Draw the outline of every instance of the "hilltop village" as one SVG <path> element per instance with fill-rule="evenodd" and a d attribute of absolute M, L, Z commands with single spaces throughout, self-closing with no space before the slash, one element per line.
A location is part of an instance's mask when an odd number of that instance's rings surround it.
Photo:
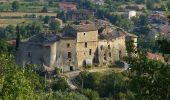
<path fill-rule="evenodd" d="M 126 41 L 134 41 L 134 45 L 137 46 L 137 36 L 129 33 L 118 27 L 116 27 L 109 23 L 105 21 L 101 20 L 97 20 L 94 22 L 83 21 L 78 24 L 74 24 L 68 25 L 64 27 L 62 33 L 55 35 L 57 34 L 49 33 L 44 33 L 36 35 L 30 38 L 29 40 L 20 42 L 19 47 L 17 53 L 17 63 L 21 65 L 23 65 L 29 63 L 38 65 L 38 67 L 42 70 L 55 69 L 53 68 L 57 67 L 63 70 L 63 72 L 77 70 L 82 69 L 83 66 L 107 66 L 113 64 L 117 61 L 119 61 L 124 57 L 127 55 L 126 48 Z"/>

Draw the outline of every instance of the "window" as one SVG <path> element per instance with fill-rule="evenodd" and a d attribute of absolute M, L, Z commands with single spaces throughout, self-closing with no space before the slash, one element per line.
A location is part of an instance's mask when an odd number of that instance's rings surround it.
<path fill-rule="evenodd" d="M 104 60 L 107 60 L 105 55 Z"/>
<path fill-rule="evenodd" d="M 104 60 L 107 60 L 106 55 L 105 53 L 104 56 Z"/>
<path fill-rule="evenodd" d="M 29 51 L 28 53 L 28 57 L 31 57 L 31 53 Z"/>
<path fill-rule="evenodd" d="M 87 42 L 85 42 L 85 48 L 87 48 Z"/>
<path fill-rule="evenodd" d="M 70 66 L 70 71 L 73 71 L 73 66 Z"/>
<path fill-rule="evenodd" d="M 85 33 L 84 34 L 85 36 Z"/>
<path fill-rule="evenodd" d="M 108 49 L 112 48 L 110 46 L 110 45 L 108 45 Z"/>
<path fill-rule="evenodd" d="M 119 59 L 121 59 L 122 55 L 122 51 L 120 49 L 119 51 Z"/>
<path fill-rule="evenodd" d="M 111 57 L 111 52 L 109 52 L 109 57 Z"/>
<path fill-rule="evenodd" d="M 71 52 L 68 52 L 68 58 L 71 58 Z"/>
<path fill-rule="evenodd" d="M 70 46 L 70 44 L 68 42 L 67 45 L 68 49 Z"/>
<path fill-rule="evenodd" d="M 90 48 L 89 50 L 89 55 L 93 54 L 92 53 L 92 50 Z"/>
<path fill-rule="evenodd" d="M 103 50 L 103 46 L 100 46 L 100 49 Z"/>

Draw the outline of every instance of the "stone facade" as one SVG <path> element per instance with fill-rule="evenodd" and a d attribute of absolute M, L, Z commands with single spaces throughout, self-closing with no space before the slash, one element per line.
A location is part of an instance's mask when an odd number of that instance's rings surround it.
<path fill-rule="evenodd" d="M 103 32 L 105 33 L 99 33 L 97 28 L 95 24 L 83 24 L 81 25 L 72 25 L 66 26 L 63 30 L 63 32 L 60 37 L 54 34 L 40 34 L 36 36 L 34 36 L 28 40 L 24 42 L 21 42 L 18 49 L 17 54 L 16 60 L 18 64 L 23 65 L 26 63 L 30 63 L 35 64 L 41 67 L 37 67 L 39 68 L 44 69 L 49 68 L 53 68 L 57 67 L 62 69 L 64 72 L 69 71 L 77 70 L 82 68 L 84 66 L 89 65 L 93 65 L 95 64 L 103 66 L 104 65 L 108 65 L 114 63 L 114 62 L 119 60 L 126 55 L 126 39 L 134 39 L 136 42 L 138 37 L 130 35 L 122 30 L 118 28 L 113 28 L 111 32 L 106 34 L 104 30 Z M 131 38 L 126 38 L 129 37 Z M 46 66 L 45 68 L 43 67 Z"/>
<path fill-rule="evenodd" d="M 127 11 L 126 10 L 125 15 L 128 19 L 130 19 L 137 16 L 137 12 L 135 11 Z"/>

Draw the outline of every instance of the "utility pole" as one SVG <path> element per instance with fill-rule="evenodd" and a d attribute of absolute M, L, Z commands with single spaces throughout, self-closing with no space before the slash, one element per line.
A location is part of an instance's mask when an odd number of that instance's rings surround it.
<path fill-rule="evenodd" d="M 16 45 L 15 49 L 18 50 L 20 41 L 20 28 L 18 24 L 16 27 L 16 35 L 17 33 L 16 41 Z"/>
<path fill-rule="evenodd" d="M 25 61 L 23 61 L 23 74 L 25 70 Z"/>
<path fill-rule="evenodd" d="M 81 79 L 82 81 L 82 90 L 84 85 L 83 82 L 83 78 Z"/>
<path fill-rule="evenodd" d="M 46 71 L 45 73 L 45 90 L 46 88 Z"/>

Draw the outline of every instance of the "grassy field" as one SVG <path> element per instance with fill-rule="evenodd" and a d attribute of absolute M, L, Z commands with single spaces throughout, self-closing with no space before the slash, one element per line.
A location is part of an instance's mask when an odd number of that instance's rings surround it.
<path fill-rule="evenodd" d="M 24 23 L 22 22 L 28 23 L 32 22 L 36 20 L 39 20 L 39 18 L 35 19 L 29 18 L 22 18 L 22 17 L 26 16 L 27 14 L 27 16 L 31 15 L 35 14 L 33 15 L 40 16 L 55 16 L 58 14 L 54 13 L 28 13 L 14 12 L 0 12 L 0 18 L 1 16 L 0 21 L 0 27 L 5 27 L 9 25 L 14 25 L 14 26 L 20 23 Z M 9 17 L 16 17 L 16 18 L 8 18 Z M 21 17 L 21 18 L 17 18 L 17 17 L 20 17 Z"/>
<path fill-rule="evenodd" d="M 26 23 L 30 23 L 36 20 L 30 19 L 0 19 L 0 27 L 4 27 L 9 25 L 13 25 L 16 26 L 17 24 L 25 22 Z"/>
<path fill-rule="evenodd" d="M 48 7 L 47 8 L 48 10 L 53 12 L 57 12 L 58 11 L 58 7 L 57 9 L 56 2 L 53 6 L 47 6 L 48 4 L 47 2 L 23 2 L 19 1 L 20 5 L 19 6 L 18 12 L 32 12 L 36 13 L 41 12 L 44 6 L 46 6 Z M 11 2 L 0 2 L 0 11 L 3 12 L 7 12 L 12 11 L 12 9 Z"/>
<path fill-rule="evenodd" d="M 30 13 L 16 12 L 0 12 L 0 16 L 3 17 L 24 17 L 26 15 L 33 15 L 34 14 L 38 16 L 55 16 L 58 14 L 54 13 Z"/>

